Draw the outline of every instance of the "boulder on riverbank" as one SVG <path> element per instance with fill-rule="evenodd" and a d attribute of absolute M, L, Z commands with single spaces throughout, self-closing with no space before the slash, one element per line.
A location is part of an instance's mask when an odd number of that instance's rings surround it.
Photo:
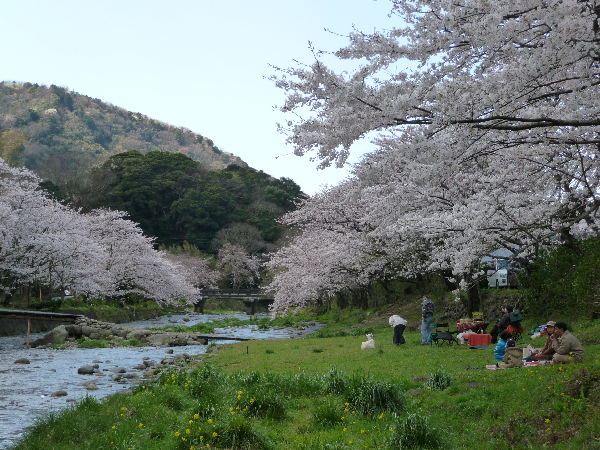
<path fill-rule="evenodd" d="M 82 316 L 72 325 L 60 325 L 41 338 L 31 343 L 31 347 L 51 346 L 55 344 L 68 342 L 72 345 L 77 345 L 78 341 L 100 340 L 108 341 L 112 346 L 122 346 L 133 339 L 145 345 L 157 347 L 168 347 L 194 345 L 207 345 L 208 341 L 196 333 L 181 333 L 157 331 L 129 327 L 112 323 L 99 321 Z"/>

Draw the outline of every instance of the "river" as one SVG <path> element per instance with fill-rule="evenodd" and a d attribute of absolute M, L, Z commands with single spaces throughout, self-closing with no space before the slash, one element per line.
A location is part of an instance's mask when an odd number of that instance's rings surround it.
<path fill-rule="evenodd" d="M 148 358 L 159 363 L 162 359 L 184 353 L 191 355 L 204 354 L 207 346 L 199 345 L 168 348 L 174 352 L 168 355 L 166 347 L 133 347 L 90 349 L 83 348 L 66 350 L 26 348 L 26 335 L 0 337 L 0 449 L 7 448 L 23 435 L 25 428 L 33 424 L 37 418 L 52 411 L 57 411 L 88 395 L 100 398 L 129 389 L 136 382 L 136 378 L 122 378 L 116 381 L 113 369 L 124 368 L 127 374 L 142 375 L 143 371 L 134 368 Z M 255 324 L 241 327 L 222 329 L 215 329 L 215 334 L 254 339 L 281 339 L 299 337 L 318 329 L 321 325 L 314 325 L 303 331 L 294 328 L 259 330 Z M 235 317 L 246 321 L 249 316 L 241 314 L 203 315 L 198 314 L 166 316 L 155 319 L 122 324 L 132 327 L 141 328 L 160 327 L 173 324 L 190 326 L 202 322 L 209 322 Z M 79 375 L 78 370 L 82 365 L 98 364 L 100 373 L 93 375 Z M 99 389 L 90 391 L 81 383 L 92 380 Z M 57 398 L 51 394 L 63 389 L 69 395 Z M 31 364 L 14 364 L 18 358 L 27 358 Z M 44 334 L 31 334 L 32 342 Z M 226 340 L 217 340 L 218 345 L 234 342 Z M 258 313 L 256 317 L 267 317 Z"/>

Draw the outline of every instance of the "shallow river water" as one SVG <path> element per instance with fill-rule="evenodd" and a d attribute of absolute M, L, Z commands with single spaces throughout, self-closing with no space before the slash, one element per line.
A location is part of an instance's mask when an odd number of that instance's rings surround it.
<path fill-rule="evenodd" d="M 117 381 L 112 370 L 118 367 L 126 369 L 127 373 L 141 376 L 143 372 L 134 368 L 147 359 L 160 363 L 161 359 L 181 353 L 192 355 L 205 354 L 206 346 L 200 345 L 172 347 L 173 354 L 166 354 L 167 348 L 135 347 L 92 349 L 73 349 L 65 350 L 26 348 L 26 335 L 0 337 L 0 450 L 9 447 L 23 434 L 25 428 L 33 424 L 37 418 L 52 411 L 57 411 L 88 395 L 100 398 L 128 389 L 136 382 L 136 378 L 124 378 Z M 293 328 L 260 330 L 254 324 L 242 327 L 215 330 L 215 334 L 256 339 L 281 339 L 298 337 L 319 328 L 318 324 L 302 331 Z M 206 315 L 165 316 L 160 318 L 123 324 L 131 327 L 148 328 L 173 324 L 190 326 L 200 322 L 208 322 L 234 317 L 244 320 L 249 318 L 244 314 Z M 100 375 L 79 375 L 78 370 L 82 365 L 99 364 Z M 93 380 L 99 390 L 88 390 L 82 383 Z M 68 395 L 63 397 L 52 396 L 57 390 L 65 390 Z M 14 364 L 18 358 L 27 358 L 31 364 Z M 219 345 L 234 342 L 227 340 L 216 340 Z M 44 334 L 31 334 L 31 342 Z"/>

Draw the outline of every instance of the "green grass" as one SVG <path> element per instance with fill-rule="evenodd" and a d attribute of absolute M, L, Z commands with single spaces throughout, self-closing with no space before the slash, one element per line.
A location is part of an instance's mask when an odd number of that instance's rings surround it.
<path fill-rule="evenodd" d="M 587 361 L 582 365 L 526 367 L 506 370 L 485 370 L 486 364 L 494 364 L 493 349 L 474 350 L 464 346 L 441 347 L 420 345 L 420 332 L 405 332 L 406 345 L 393 346 L 391 327 L 377 324 L 373 328 L 378 349 L 360 350 L 364 335 L 336 334 L 340 321 L 325 329 L 330 337 L 246 342 L 221 346 L 205 356 L 204 365 L 166 369 L 157 382 L 140 381 L 132 394 L 116 394 L 100 402 L 90 398 L 60 413 L 51 413 L 31 429 L 17 445 L 17 449 L 168 449 L 213 448 L 268 449 L 396 449 L 400 448 L 445 449 L 600 449 L 600 348 L 598 344 L 586 345 Z M 598 336 L 600 323 L 573 324 L 574 335 Z M 537 339 L 532 345 L 541 347 L 544 339 Z"/>
<path fill-rule="evenodd" d="M 247 319 L 230 318 L 222 320 L 218 320 L 208 323 L 198 323 L 191 326 L 182 326 L 170 325 L 163 327 L 153 329 L 164 331 L 168 330 L 175 332 L 191 332 L 213 334 L 215 328 L 242 327 L 250 325 L 256 325 L 259 330 L 268 329 L 272 327 L 298 327 L 303 325 L 308 322 L 314 322 L 314 318 L 306 314 L 298 314 L 293 316 L 289 316 L 282 318 L 271 319 L 263 317 L 252 316 Z"/>

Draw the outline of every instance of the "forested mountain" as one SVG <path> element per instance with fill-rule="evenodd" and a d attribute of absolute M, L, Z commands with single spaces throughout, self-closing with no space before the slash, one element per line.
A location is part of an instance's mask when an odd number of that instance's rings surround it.
<path fill-rule="evenodd" d="M 102 101 L 53 85 L 49 87 L 30 83 L 0 82 L 0 127 L 3 137 L 0 143 L 0 156 L 14 165 L 22 165 L 35 172 L 43 178 L 56 182 L 65 177 L 87 171 L 91 167 L 105 161 L 112 155 L 130 150 L 136 150 L 143 154 L 152 151 L 161 151 L 182 153 L 213 169 L 222 169 L 230 164 L 247 165 L 239 158 L 218 149 L 211 140 L 184 128 L 179 128 L 149 118 L 143 114 L 131 112 Z"/>
<path fill-rule="evenodd" d="M 284 213 L 295 209 L 295 200 L 303 196 L 299 186 L 289 179 L 276 179 L 261 171 L 232 164 L 221 170 L 209 170 L 201 164 L 182 154 L 153 151 L 143 155 L 137 151 L 128 151 L 113 156 L 101 166 L 91 170 L 87 185 L 70 192 L 66 192 L 50 182 L 43 183 L 43 187 L 57 198 L 86 211 L 101 207 L 128 212 L 129 218 L 138 223 L 147 235 L 155 237 L 158 244 L 180 246 L 186 241 L 206 252 L 216 252 L 226 243 L 240 245 L 249 253 L 264 252 L 279 238 L 286 227 L 277 222 Z"/>
<path fill-rule="evenodd" d="M 156 244 L 167 247 L 182 246 L 186 242 L 205 252 L 215 254 L 226 244 L 237 245 L 250 254 L 273 250 L 286 227 L 277 222 L 284 213 L 295 209 L 295 200 L 305 197 L 297 184 L 286 178 L 276 179 L 265 173 L 248 167 L 242 160 L 215 147 L 211 140 L 183 128 L 178 128 L 53 85 L 48 87 L 35 84 L 1 82 L 0 87 L 0 157 L 12 166 L 24 166 L 38 174 L 44 180 L 40 186 L 63 203 L 86 212 L 99 208 L 126 211 L 127 217 L 139 224 L 145 235 L 155 239 Z"/>

